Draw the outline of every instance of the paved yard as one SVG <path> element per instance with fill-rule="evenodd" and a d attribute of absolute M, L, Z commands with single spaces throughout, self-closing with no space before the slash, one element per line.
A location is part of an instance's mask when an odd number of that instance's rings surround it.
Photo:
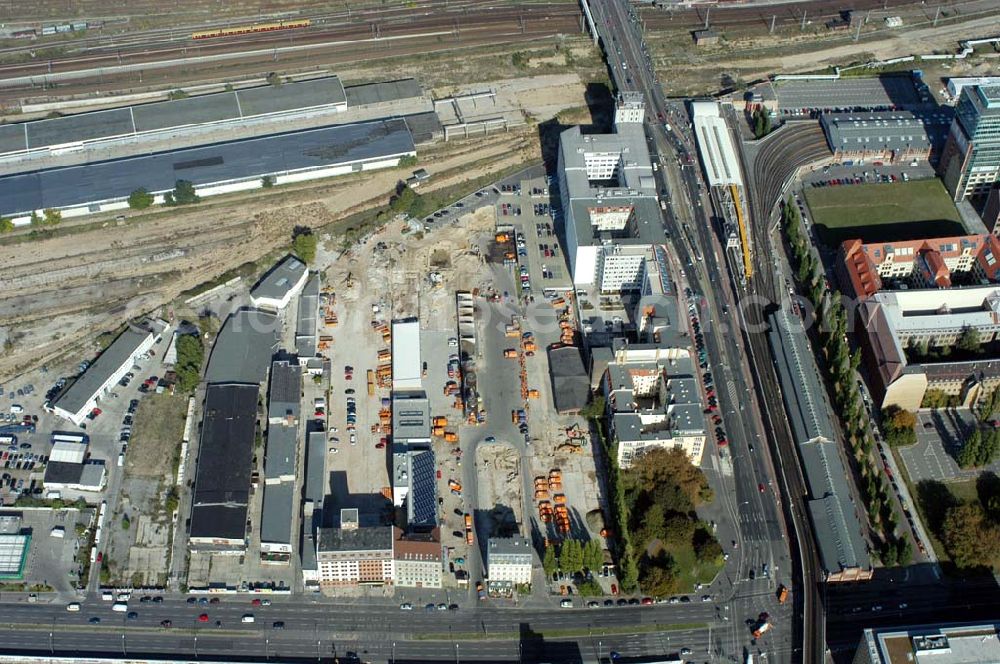
<path fill-rule="evenodd" d="M 968 409 L 941 409 L 930 411 L 923 411 L 918 414 L 917 432 L 917 444 L 900 449 L 900 454 L 905 464 L 912 482 L 917 483 L 923 480 L 935 480 L 945 482 L 962 481 L 976 478 L 983 469 L 962 470 L 958 465 L 955 458 L 965 438 L 974 426 L 975 418 Z M 987 468 L 994 472 L 1000 471 L 1000 462 L 996 462 Z"/>

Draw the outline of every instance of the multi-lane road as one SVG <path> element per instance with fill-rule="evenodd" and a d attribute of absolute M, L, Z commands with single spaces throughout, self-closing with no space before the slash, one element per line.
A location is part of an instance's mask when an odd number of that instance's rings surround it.
<path fill-rule="evenodd" d="M 773 594 L 778 582 L 793 586 L 793 561 L 788 548 L 788 534 L 780 509 L 781 499 L 775 473 L 762 432 L 766 430 L 740 343 L 736 303 L 726 271 L 723 249 L 719 246 L 708 210 L 710 204 L 694 158 L 695 145 L 683 103 L 666 100 L 649 60 L 639 21 L 631 6 L 621 0 L 598 0 L 590 4 L 617 89 L 644 93 L 647 110 L 646 130 L 652 159 L 658 163 L 663 193 L 671 205 L 663 218 L 682 287 L 690 288 L 704 331 L 709 360 L 730 444 L 724 457 L 715 456 L 711 463 L 730 522 L 719 524 L 719 536 L 731 556 L 718 586 L 728 597 L 728 613 L 723 619 L 718 643 L 713 645 L 713 653 L 719 660 L 741 655 L 744 649 L 769 653 L 772 662 L 791 659 L 796 619 L 789 608 L 778 606 Z M 765 610 L 771 614 L 777 628 L 753 647 L 744 621 Z M 770 579 L 762 574 L 766 563 Z"/>

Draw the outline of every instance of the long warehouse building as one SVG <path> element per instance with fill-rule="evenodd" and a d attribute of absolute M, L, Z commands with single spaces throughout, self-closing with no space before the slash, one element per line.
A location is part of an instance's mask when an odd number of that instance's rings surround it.
<path fill-rule="evenodd" d="M 821 565 L 827 582 L 843 582 L 867 580 L 873 576 L 873 566 L 863 531 L 864 526 L 852 497 L 847 477 L 848 470 L 842 458 L 832 413 L 801 319 L 783 308 L 772 315 L 768 334 L 794 443 L 798 451 L 809 492 L 807 506 L 812 523 Z"/>
<path fill-rule="evenodd" d="M 416 155 L 413 139 L 405 119 L 391 119 L 300 131 L 95 163 L 58 168 L 0 177 L 0 215 L 12 218 L 17 225 L 29 224 L 31 212 L 51 208 L 61 210 L 64 217 L 78 216 L 96 212 L 128 208 L 128 196 L 140 187 L 153 194 L 157 203 L 163 203 L 165 194 L 173 190 L 178 179 L 193 183 L 199 197 L 261 188 L 264 175 L 272 178 L 276 185 L 394 166 L 404 157 Z"/>

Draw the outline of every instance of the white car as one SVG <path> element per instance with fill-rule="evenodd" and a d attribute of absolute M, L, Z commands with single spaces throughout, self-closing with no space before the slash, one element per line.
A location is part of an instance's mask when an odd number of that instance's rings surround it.
<path fill-rule="evenodd" d="M 458 342 L 457 338 L 451 336 L 448 340 L 448 345 L 452 347 L 456 347 L 458 346 Z"/>
<path fill-rule="evenodd" d="M 564 599 L 560 601 L 560 607 L 563 608 L 573 608 L 573 601 L 570 599 Z"/>
<path fill-rule="evenodd" d="M 332 454 L 337 454 L 339 451 L 339 449 L 335 447 L 329 447 L 328 451 Z"/>
<path fill-rule="evenodd" d="M 350 437 L 350 444 L 352 445 L 356 445 L 357 440 L 355 434 L 351 434 Z"/>

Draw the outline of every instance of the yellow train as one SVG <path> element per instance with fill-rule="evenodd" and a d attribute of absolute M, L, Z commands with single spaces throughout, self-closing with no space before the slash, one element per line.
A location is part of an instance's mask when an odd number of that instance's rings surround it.
<path fill-rule="evenodd" d="M 196 40 L 220 37 L 228 37 L 249 34 L 309 27 L 312 22 L 308 19 L 303 19 L 299 20 L 284 20 L 276 22 L 249 25 L 224 28 L 194 32 L 191 38 Z"/>

